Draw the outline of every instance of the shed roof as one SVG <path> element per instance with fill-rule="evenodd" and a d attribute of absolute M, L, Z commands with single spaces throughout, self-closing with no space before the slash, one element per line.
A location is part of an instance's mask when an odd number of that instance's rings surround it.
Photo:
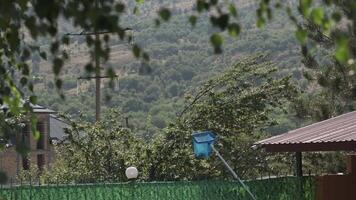
<path fill-rule="evenodd" d="M 351 151 L 356 150 L 356 111 L 348 113 L 316 123 L 279 135 L 257 142 L 256 145 L 260 145 L 266 149 L 266 151 L 275 152 L 291 152 L 314 151 Z"/>
<path fill-rule="evenodd" d="M 50 109 L 39 105 L 31 105 L 32 108 L 34 113 L 56 113 L 56 111 Z"/>
<path fill-rule="evenodd" d="M 68 123 L 67 123 L 62 119 L 55 115 L 51 114 L 50 115 L 50 132 L 50 136 L 52 140 L 63 141 L 65 138 L 65 128 L 67 128 L 69 127 Z"/>

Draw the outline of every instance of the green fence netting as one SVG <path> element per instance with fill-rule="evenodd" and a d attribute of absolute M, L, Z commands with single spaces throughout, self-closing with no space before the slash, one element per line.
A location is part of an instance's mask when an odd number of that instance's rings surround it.
<path fill-rule="evenodd" d="M 0 200 L 93 200 L 249 200 L 250 198 L 245 190 L 237 182 L 221 181 L 202 181 L 200 182 L 162 182 L 140 183 L 83 184 L 69 185 L 21 185 L 3 186 L 0 190 Z M 256 196 L 258 200 L 296 200 L 301 199 L 306 200 L 310 200 L 314 199 L 315 184 L 313 178 L 280 177 L 282 178 L 276 178 L 248 181 L 245 182 Z"/>

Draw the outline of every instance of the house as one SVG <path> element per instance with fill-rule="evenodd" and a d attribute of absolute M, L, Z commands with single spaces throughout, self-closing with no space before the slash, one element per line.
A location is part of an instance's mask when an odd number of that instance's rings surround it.
<path fill-rule="evenodd" d="M 40 134 L 40 138 L 36 141 L 31 131 L 30 123 L 27 123 L 20 133 L 16 134 L 8 143 L 5 148 L 5 149 L 0 152 L 0 171 L 5 172 L 8 178 L 14 180 L 19 174 L 21 170 L 28 170 L 34 166 L 41 170 L 46 167 L 47 167 L 53 162 L 54 158 L 54 151 L 53 144 L 57 143 L 63 140 L 64 134 L 64 128 L 68 125 L 65 123 L 55 115 L 56 112 L 50 109 L 37 105 L 31 105 L 33 111 L 36 115 L 38 120 L 37 123 L 37 129 Z M 28 148 L 29 152 L 26 157 L 17 152 L 14 144 L 18 144 L 21 142 Z"/>

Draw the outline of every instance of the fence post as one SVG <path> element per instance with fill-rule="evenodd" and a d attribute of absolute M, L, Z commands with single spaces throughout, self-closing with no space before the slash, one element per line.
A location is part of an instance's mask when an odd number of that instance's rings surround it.
<path fill-rule="evenodd" d="M 32 177 L 30 176 L 29 180 L 30 178 L 30 200 L 32 200 L 32 183 L 33 185 L 32 181 Z"/>
<path fill-rule="evenodd" d="M 113 180 L 110 185 L 111 191 L 111 200 L 114 200 L 114 189 L 113 185 L 114 187 Z"/>
<path fill-rule="evenodd" d="M 11 177 L 10 179 L 10 189 L 11 193 L 9 194 L 11 194 L 10 198 L 13 199 L 13 195 L 14 197 L 13 192 L 14 194 L 13 190 L 12 185 L 13 187 L 13 181 Z"/>

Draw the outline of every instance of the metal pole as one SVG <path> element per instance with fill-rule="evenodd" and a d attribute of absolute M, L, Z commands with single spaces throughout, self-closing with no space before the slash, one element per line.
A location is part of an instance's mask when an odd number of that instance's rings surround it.
<path fill-rule="evenodd" d="M 302 163 L 302 152 L 295 152 L 295 159 L 296 174 L 298 182 L 298 191 L 299 189 L 298 196 L 299 194 L 298 198 L 301 200 L 305 198 L 303 198 L 304 196 L 303 176 Z"/>
<path fill-rule="evenodd" d="M 302 162 L 302 153 L 300 152 L 295 152 L 296 166 L 296 176 L 299 177 L 303 177 Z"/>
<path fill-rule="evenodd" d="M 96 100 L 96 122 L 100 121 L 101 104 L 100 100 L 101 94 L 100 88 L 101 84 L 100 73 L 101 75 L 100 65 L 100 61 L 98 56 L 98 52 L 96 52 L 99 48 L 98 46 L 99 44 L 99 35 L 97 30 L 96 27 L 94 32 L 95 36 L 95 52 L 94 51 L 95 61 L 96 79 L 95 78 L 96 90 L 95 94 Z M 95 1 L 95 6 L 98 7 L 98 1 Z"/>
<path fill-rule="evenodd" d="M 95 80 L 96 87 L 96 91 L 95 95 L 96 99 L 96 122 L 100 121 L 101 103 L 101 98 L 100 100 L 101 94 L 101 90 L 100 85 L 101 87 L 100 71 L 99 60 L 97 55 L 95 55 L 96 72 L 96 76 L 97 76 Z M 97 38 L 97 35 L 96 36 Z"/>
<path fill-rule="evenodd" d="M 256 198 L 251 192 L 248 188 L 243 182 L 237 175 L 234 171 L 228 164 L 218 151 L 216 150 L 212 144 L 211 143 L 211 147 L 216 154 L 223 163 L 225 166 L 230 172 L 237 181 L 238 179 L 238 181 L 248 193 L 253 200 L 257 200 Z"/>

